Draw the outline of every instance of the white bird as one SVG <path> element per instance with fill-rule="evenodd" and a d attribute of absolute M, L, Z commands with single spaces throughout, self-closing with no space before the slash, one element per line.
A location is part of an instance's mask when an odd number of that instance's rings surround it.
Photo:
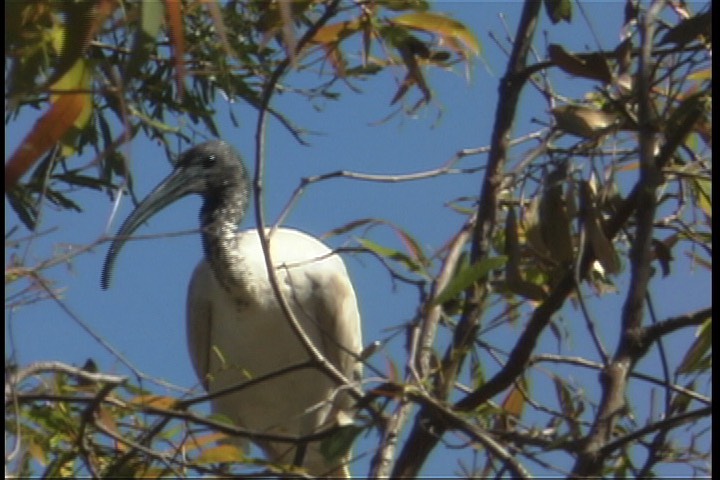
<path fill-rule="evenodd" d="M 277 301 L 269 280 L 257 230 L 237 231 L 237 226 L 246 213 L 250 199 L 250 184 L 246 169 L 238 153 L 227 142 L 209 141 L 182 153 L 173 172 L 153 190 L 125 221 L 110 247 L 103 270 L 102 287 L 108 287 L 113 263 L 125 241 L 142 223 L 178 198 L 198 193 L 203 199 L 200 215 L 201 233 L 205 256 L 196 267 L 189 284 L 187 299 L 187 330 L 190 355 L 198 377 L 208 391 L 213 393 L 309 360 L 310 356 L 291 328 Z M 362 366 L 358 360 L 362 347 L 360 319 L 355 293 L 343 261 L 319 240 L 293 229 L 279 228 L 270 236 L 270 250 L 279 284 L 295 316 L 316 348 L 350 381 L 359 382 Z M 349 392 L 317 368 L 303 368 L 233 391 L 213 400 L 213 411 L 227 416 L 240 426 L 255 432 L 307 436 L 331 426 L 351 414 L 354 402 Z M 271 462 L 288 465 L 299 461 L 311 476 L 349 476 L 348 455 L 330 462 L 320 450 L 320 440 L 306 443 L 304 456 L 293 443 L 256 441 Z M 239 438 L 238 443 L 245 447 L 247 442 Z"/>

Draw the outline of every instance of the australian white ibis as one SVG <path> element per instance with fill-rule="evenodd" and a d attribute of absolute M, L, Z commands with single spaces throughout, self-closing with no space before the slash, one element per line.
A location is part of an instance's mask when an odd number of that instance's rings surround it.
<path fill-rule="evenodd" d="M 191 148 L 181 155 L 173 172 L 153 190 L 125 221 L 110 247 L 103 270 L 102 287 L 108 288 L 113 263 L 125 241 L 141 224 L 169 204 L 186 195 L 199 194 L 203 199 L 200 216 L 202 242 L 205 254 L 190 279 L 187 298 L 187 330 L 190 355 L 198 377 L 209 392 L 216 392 L 264 376 L 270 378 L 213 399 L 213 410 L 230 418 L 238 425 L 256 432 L 306 436 L 332 425 L 352 410 L 354 400 L 336 382 L 316 368 L 297 369 L 276 377 L 269 374 L 309 360 L 309 355 L 283 315 L 270 284 L 257 230 L 237 232 L 237 226 L 246 213 L 250 199 L 250 184 L 246 168 L 237 152 L 224 141 L 211 141 Z M 295 316 L 317 349 L 348 379 L 358 382 L 361 372 L 358 356 L 362 348 L 360 318 L 355 293 L 343 261 L 319 240 L 293 229 L 279 228 L 270 237 L 270 250 L 280 286 Z M 259 445 L 271 461 L 289 465 L 302 459 L 302 466 L 313 476 L 348 476 L 347 457 L 330 461 L 321 453 L 319 440 L 310 442 L 297 454 L 298 446 L 291 443 L 260 441 Z"/>

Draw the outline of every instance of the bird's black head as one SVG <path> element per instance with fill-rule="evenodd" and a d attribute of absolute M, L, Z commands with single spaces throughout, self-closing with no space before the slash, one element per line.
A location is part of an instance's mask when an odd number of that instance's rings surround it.
<path fill-rule="evenodd" d="M 176 176 L 181 179 L 176 182 L 179 193 L 175 198 L 194 193 L 202 195 L 203 197 L 216 195 L 227 188 L 249 190 L 249 180 L 246 168 L 238 152 L 225 141 L 215 140 L 200 144 L 182 153 L 176 163 L 175 170 L 166 181 Z"/>
<path fill-rule="evenodd" d="M 218 210 L 218 206 L 224 204 L 228 206 L 225 211 L 236 216 L 235 221 L 239 221 L 246 209 L 249 201 L 250 184 L 246 168 L 240 156 L 234 148 L 224 141 L 215 140 L 198 145 L 182 153 L 179 158 L 172 173 L 161 182 L 137 207 L 124 222 L 111 245 L 106 258 L 102 274 L 101 285 L 103 289 L 108 288 L 114 261 L 125 242 L 134 231 L 143 223 L 166 206 L 183 197 L 192 194 L 200 194 L 204 200 L 201 216 L 208 216 Z"/>

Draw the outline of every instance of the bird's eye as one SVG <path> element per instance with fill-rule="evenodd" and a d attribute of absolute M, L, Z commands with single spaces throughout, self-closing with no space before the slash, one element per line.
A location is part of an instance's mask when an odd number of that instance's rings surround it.
<path fill-rule="evenodd" d="M 216 156 L 214 155 L 208 155 L 204 157 L 204 159 L 203 163 L 205 168 L 209 168 L 214 166 L 216 162 Z"/>

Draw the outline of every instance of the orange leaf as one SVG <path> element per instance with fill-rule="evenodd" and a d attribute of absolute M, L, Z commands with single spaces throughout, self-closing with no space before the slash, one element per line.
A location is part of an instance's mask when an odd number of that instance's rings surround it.
<path fill-rule="evenodd" d="M 525 398 L 522 392 L 518 385 L 514 385 L 503 401 L 501 405 L 504 412 L 518 419 L 521 417 L 525 404 Z M 524 381 L 520 378 L 520 387 L 525 388 Z"/>
<path fill-rule="evenodd" d="M 87 100 L 87 94 L 79 93 L 72 93 L 59 96 L 58 100 L 52 104 L 49 110 L 37 121 L 32 129 L 18 147 L 6 164 L 5 171 L 5 187 L 6 191 L 14 186 L 22 175 L 47 151 L 59 141 L 63 136 L 74 124 L 86 106 Z"/>
<path fill-rule="evenodd" d="M 182 24 L 182 19 L 181 4 L 179 0 L 165 0 L 166 13 L 167 17 L 169 33 L 173 49 L 176 71 L 176 78 L 178 93 L 178 98 L 182 99 L 184 92 L 184 81 L 186 74 L 184 59 L 184 40 Z"/>

